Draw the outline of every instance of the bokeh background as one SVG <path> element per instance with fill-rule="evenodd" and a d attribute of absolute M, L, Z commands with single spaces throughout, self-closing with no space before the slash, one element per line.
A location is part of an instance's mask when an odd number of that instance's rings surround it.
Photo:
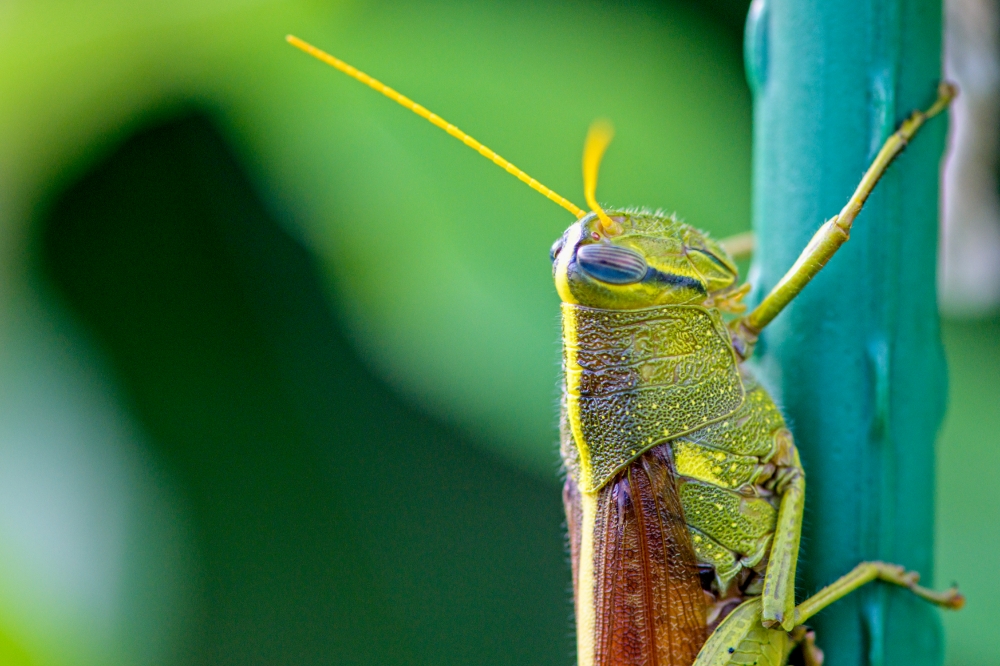
<path fill-rule="evenodd" d="M 750 100 L 741 65 L 744 0 L 403 2 L 312 0 L 7 0 L 0 3 L 0 665 L 120 664 L 572 664 L 574 650 L 556 442 L 558 319 L 546 251 L 572 217 L 411 114 L 284 44 L 288 32 L 319 44 L 437 111 L 570 199 L 580 200 L 579 155 L 587 125 L 597 116 L 612 118 L 619 132 L 602 170 L 601 200 L 667 209 L 720 236 L 749 229 Z M 995 632 L 1000 508 L 993 489 L 1000 472 L 1000 319 L 987 308 L 943 324 L 950 369 L 950 408 L 939 446 L 936 583 L 963 582 L 968 609 L 946 618 L 949 664 L 997 662 Z"/>

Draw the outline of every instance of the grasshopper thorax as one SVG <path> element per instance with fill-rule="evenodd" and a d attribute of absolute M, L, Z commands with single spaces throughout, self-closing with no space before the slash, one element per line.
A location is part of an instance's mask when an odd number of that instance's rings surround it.
<path fill-rule="evenodd" d="M 702 232 L 670 216 L 646 211 L 623 210 L 606 212 L 616 226 L 610 234 L 596 213 L 591 213 L 570 226 L 552 247 L 551 256 L 555 281 L 560 298 L 567 303 L 612 310 L 631 310 L 663 305 L 704 304 L 731 290 L 736 283 L 738 272 L 734 262 L 721 245 Z"/>

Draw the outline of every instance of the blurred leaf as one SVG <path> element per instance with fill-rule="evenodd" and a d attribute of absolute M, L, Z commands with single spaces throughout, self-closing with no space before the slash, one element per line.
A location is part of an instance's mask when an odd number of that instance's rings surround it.
<path fill-rule="evenodd" d="M 280 218 L 322 259 L 354 342 L 383 377 L 421 406 L 537 472 L 549 475 L 554 465 L 554 408 L 558 362 L 556 309 L 546 258 L 548 247 L 572 218 L 446 136 L 382 98 L 285 45 L 284 32 L 296 32 L 382 78 L 448 118 L 563 194 L 580 200 L 579 154 L 586 127 L 595 116 L 609 116 L 618 126 L 618 137 L 607 158 L 599 196 L 614 204 L 665 207 L 722 236 L 746 228 L 749 208 L 749 101 L 732 35 L 687 6 L 536 3 L 241 3 L 217 1 L 163 6 L 153 3 L 125 7 L 117 2 L 16 4 L 11 21 L 17 28 L 0 57 L 9 96 L 0 106 L 0 147 L 12 211 L 32 204 L 57 173 L 64 179 L 106 150 L 125 129 L 186 99 L 201 100 L 215 111 Z"/>

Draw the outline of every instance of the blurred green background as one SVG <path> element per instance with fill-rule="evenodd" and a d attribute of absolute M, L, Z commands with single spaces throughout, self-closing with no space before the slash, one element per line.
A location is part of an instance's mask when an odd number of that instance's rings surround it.
<path fill-rule="evenodd" d="M 574 650 L 556 442 L 558 320 L 546 251 L 572 217 L 404 110 L 284 44 L 284 34 L 294 32 L 382 79 L 454 122 L 571 200 L 582 201 L 579 156 L 586 127 L 598 115 L 613 119 L 619 132 L 602 170 L 601 200 L 665 208 L 722 237 L 749 227 L 750 101 L 741 63 L 743 0 L 632 2 L 416 2 L 32 0 L 0 2 L 0 664 L 571 664 Z M 1000 470 L 1000 319 L 945 323 L 952 403 L 940 444 L 937 583 L 963 582 L 969 608 L 946 619 L 949 664 L 998 662 L 1000 649 L 983 640 L 1000 616 L 990 600 L 1000 593 L 994 570 L 1000 548 L 1000 505 L 991 491 Z"/>

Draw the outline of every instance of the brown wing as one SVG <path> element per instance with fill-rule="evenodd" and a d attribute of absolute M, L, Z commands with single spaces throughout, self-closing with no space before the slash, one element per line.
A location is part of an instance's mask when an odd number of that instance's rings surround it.
<path fill-rule="evenodd" d="M 579 581 L 579 563 L 581 543 L 582 515 L 582 509 L 578 487 L 572 476 L 567 475 L 564 486 L 563 499 L 567 522 L 567 528 L 570 554 L 571 558 L 575 616 L 579 618 L 579 595 L 578 591 Z"/>
<path fill-rule="evenodd" d="M 691 666 L 705 639 L 705 602 L 697 571 L 695 557 L 676 488 L 674 472 L 667 448 L 661 444 L 638 458 L 599 491 L 594 526 L 594 666 Z M 576 585 L 579 568 L 581 516 L 574 506 L 572 487 L 565 494 Z"/>

